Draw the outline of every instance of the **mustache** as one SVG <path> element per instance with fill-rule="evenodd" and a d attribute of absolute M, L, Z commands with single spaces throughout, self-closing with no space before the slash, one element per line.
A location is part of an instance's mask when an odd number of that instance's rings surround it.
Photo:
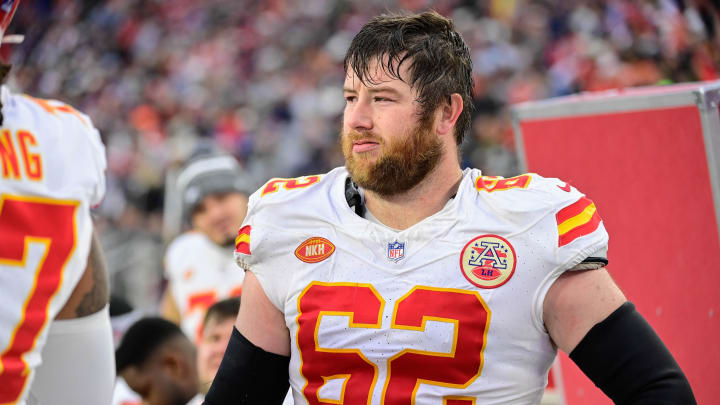
<path fill-rule="evenodd" d="M 366 140 L 379 143 L 379 144 L 383 144 L 383 140 L 381 137 L 370 131 L 363 131 L 363 132 L 352 130 L 350 131 L 344 131 L 341 133 L 342 137 L 352 143 L 353 142 L 361 140 Z"/>

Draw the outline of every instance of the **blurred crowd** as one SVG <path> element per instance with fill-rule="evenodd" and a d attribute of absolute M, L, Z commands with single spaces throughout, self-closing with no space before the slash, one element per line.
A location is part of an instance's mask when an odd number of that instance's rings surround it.
<path fill-rule="evenodd" d="M 434 9 L 452 18 L 472 50 L 475 75 L 475 120 L 463 150 L 463 165 L 478 167 L 492 175 L 513 175 L 517 171 L 509 109 L 510 104 L 579 92 L 633 86 L 716 79 L 720 77 L 720 20 L 717 0 L 438 0 L 357 1 L 325 0 L 300 1 L 284 0 L 107 0 L 25 0 L 9 31 L 25 35 L 25 42 L 13 50 L 11 88 L 41 97 L 62 99 L 91 116 L 102 135 L 108 154 L 108 192 L 99 212 L 102 238 L 113 277 L 113 290 L 139 308 L 152 308 L 157 302 L 162 284 L 162 258 L 156 251 L 169 241 L 163 239 L 163 205 L 166 176 L 180 165 L 200 140 L 211 141 L 234 155 L 258 185 L 271 178 L 323 172 L 343 163 L 336 141 L 342 109 L 343 56 L 353 36 L 370 17 L 385 11 Z"/>

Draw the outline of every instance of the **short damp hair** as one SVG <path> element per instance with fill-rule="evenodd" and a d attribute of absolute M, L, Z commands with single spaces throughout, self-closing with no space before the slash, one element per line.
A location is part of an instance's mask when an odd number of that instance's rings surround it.
<path fill-rule="evenodd" d="M 344 67 L 346 75 L 351 68 L 356 77 L 363 83 L 377 84 L 371 81 L 371 67 L 375 60 L 381 63 L 383 70 L 392 77 L 403 80 L 400 76 L 401 65 L 406 61 L 410 62 L 408 84 L 417 90 L 421 118 L 425 120 L 444 102 L 449 101 L 452 93 L 457 93 L 463 98 L 463 109 L 457 121 L 455 129 L 455 139 L 458 146 L 462 143 L 465 133 L 469 131 L 471 123 L 473 81 L 472 74 L 472 64 L 469 48 L 457 32 L 452 21 L 433 11 L 409 15 L 385 14 L 372 18 L 353 39 L 344 59 Z"/>
<path fill-rule="evenodd" d="M 203 320 L 203 328 L 207 326 L 207 323 L 214 318 L 221 322 L 229 318 L 236 319 L 239 312 L 240 304 L 240 297 L 232 297 L 216 302 L 208 308 Z"/>

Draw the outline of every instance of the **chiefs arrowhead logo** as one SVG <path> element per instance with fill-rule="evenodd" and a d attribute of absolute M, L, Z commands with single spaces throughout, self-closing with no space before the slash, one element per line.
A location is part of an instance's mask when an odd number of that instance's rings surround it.
<path fill-rule="evenodd" d="M 307 263 L 315 263 L 320 262 L 328 258 L 334 253 L 335 247 L 329 240 L 321 237 L 311 237 L 299 245 L 294 252 L 296 257 L 300 260 Z"/>

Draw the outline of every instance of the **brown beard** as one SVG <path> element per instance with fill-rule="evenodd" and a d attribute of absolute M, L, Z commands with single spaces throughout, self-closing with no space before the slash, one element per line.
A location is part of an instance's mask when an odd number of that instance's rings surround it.
<path fill-rule="evenodd" d="M 424 120 L 399 139 L 395 136 L 386 142 L 382 139 L 371 134 L 362 134 L 355 131 L 343 133 L 341 137 L 343 154 L 346 160 L 346 167 L 351 177 L 359 186 L 383 196 L 387 197 L 406 192 L 421 182 L 437 165 L 443 153 L 441 141 L 431 131 L 433 120 Z M 382 150 L 382 154 L 375 163 L 371 163 L 364 155 L 356 156 L 352 153 L 353 141 L 358 139 L 370 139 L 378 142 Z"/>

